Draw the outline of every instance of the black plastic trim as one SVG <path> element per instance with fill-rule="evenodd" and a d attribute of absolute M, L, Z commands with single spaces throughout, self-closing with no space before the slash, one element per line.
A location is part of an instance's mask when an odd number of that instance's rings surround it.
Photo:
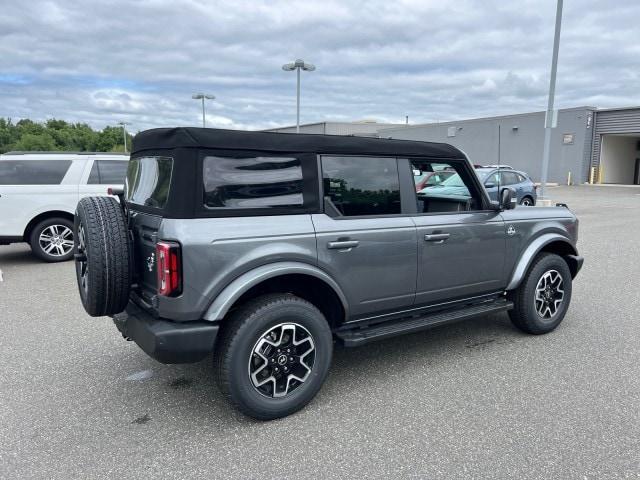
<path fill-rule="evenodd" d="M 503 298 L 494 301 L 477 304 L 461 308 L 445 310 L 423 315 L 417 315 L 393 322 L 386 322 L 362 329 L 338 330 L 335 335 L 348 347 L 360 346 L 375 340 L 379 340 L 403 334 L 415 332 L 454 322 L 506 311 L 513 309 L 513 303 Z"/>
<path fill-rule="evenodd" d="M 155 318 L 131 302 L 130 301 L 125 311 L 113 316 L 113 322 L 125 338 L 132 340 L 149 356 L 162 363 L 169 364 L 198 362 L 203 359 L 213 351 L 219 328 L 218 324 L 206 321 L 174 322 L 167 320 Z"/>

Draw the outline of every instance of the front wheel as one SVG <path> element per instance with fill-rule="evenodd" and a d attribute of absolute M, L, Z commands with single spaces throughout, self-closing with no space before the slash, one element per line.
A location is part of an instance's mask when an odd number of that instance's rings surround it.
<path fill-rule="evenodd" d="M 305 300 L 290 294 L 272 294 L 256 298 L 235 312 L 222 329 L 215 354 L 215 363 L 220 389 L 230 402 L 246 415 L 261 420 L 268 420 L 286 416 L 302 408 L 311 401 L 323 384 L 328 372 L 332 356 L 332 334 L 326 319 L 316 307 Z"/>
<path fill-rule="evenodd" d="M 49 262 L 60 262 L 69 260 L 73 257 L 74 241 L 73 222 L 64 218 L 49 218 L 38 223 L 31 232 L 29 239 L 29 243 L 35 256 L 44 261 Z"/>
<path fill-rule="evenodd" d="M 555 254 L 543 253 L 534 260 L 521 284 L 511 295 L 514 302 L 514 309 L 509 312 L 510 317 L 514 325 L 525 332 L 533 334 L 544 334 L 552 331 L 562 322 L 570 303 L 572 291 L 572 277 L 568 266 L 563 258 Z"/>

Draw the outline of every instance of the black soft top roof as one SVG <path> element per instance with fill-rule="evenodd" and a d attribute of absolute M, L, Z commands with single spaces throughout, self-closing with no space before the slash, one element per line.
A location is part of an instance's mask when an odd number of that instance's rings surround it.
<path fill-rule="evenodd" d="M 437 158 L 464 158 L 464 154 L 453 146 L 441 143 L 335 135 L 303 134 L 246 131 L 188 127 L 179 127 L 175 128 L 160 128 L 143 131 L 134 136 L 132 154 L 152 150 L 180 148 L 206 148 L 230 150 L 248 150 L 264 152 L 338 154 L 415 156 Z"/>

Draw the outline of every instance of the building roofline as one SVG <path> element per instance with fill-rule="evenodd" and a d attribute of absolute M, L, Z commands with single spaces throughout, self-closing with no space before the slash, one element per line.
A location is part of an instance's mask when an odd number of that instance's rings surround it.
<path fill-rule="evenodd" d="M 310 123 L 300 124 L 300 128 L 312 126 L 325 125 L 329 124 L 340 125 L 356 126 L 365 125 L 382 125 L 386 126 L 393 125 L 398 127 L 405 124 L 399 123 L 394 123 L 367 121 L 336 121 L 326 120 L 326 121 Z M 295 129 L 297 125 L 287 125 L 285 126 L 275 127 L 261 130 L 257 130 L 260 131 L 271 132 L 274 130 L 287 129 L 291 128 Z M 394 128 L 392 127 L 386 127 L 389 128 Z"/>
<path fill-rule="evenodd" d="M 419 124 L 407 125 L 401 125 L 397 127 L 392 127 L 380 129 L 377 133 L 382 134 L 387 130 L 391 131 L 413 129 L 428 126 L 440 125 L 445 126 L 458 124 L 464 122 L 483 120 L 492 120 L 514 118 L 535 114 L 544 114 L 546 111 L 535 111 L 531 112 L 528 112 L 494 116 L 486 117 L 479 117 L 446 121 L 442 122 L 428 122 Z M 599 111 L 596 107 L 588 106 L 579 106 L 577 107 L 563 108 L 558 110 L 561 112 L 580 110 L 588 110 Z"/>
<path fill-rule="evenodd" d="M 639 110 L 640 106 L 631 106 L 627 107 L 608 108 L 602 109 L 597 109 L 596 112 L 606 112 L 615 111 L 634 110 Z"/>

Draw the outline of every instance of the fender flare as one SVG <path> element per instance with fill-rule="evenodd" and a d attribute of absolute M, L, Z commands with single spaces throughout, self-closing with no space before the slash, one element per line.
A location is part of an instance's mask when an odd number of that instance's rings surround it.
<path fill-rule="evenodd" d="M 234 280 L 223 289 L 217 296 L 204 315 L 203 320 L 212 321 L 222 320 L 236 301 L 246 292 L 253 287 L 266 280 L 283 275 L 294 274 L 300 274 L 312 276 L 321 280 L 328 284 L 334 291 L 340 300 L 347 316 L 349 311 L 347 299 L 339 285 L 326 273 L 317 267 L 300 262 L 277 262 L 260 266 L 241 275 Z"/>
<path fill-rule="evenodd" d="M 564 243 L 571 248 L 573 255 L 577 255 L 577 251 L 574 245 L 570 242 L 568 238 L 557 233 L 546 233 L 536 238 L 527 246 L 514 269 L 507 286 L 505 290 L 513 290 L 519 286 L 532 261 L 539 252 L 547 245 L 553 242 L 560 241 Z"/>

